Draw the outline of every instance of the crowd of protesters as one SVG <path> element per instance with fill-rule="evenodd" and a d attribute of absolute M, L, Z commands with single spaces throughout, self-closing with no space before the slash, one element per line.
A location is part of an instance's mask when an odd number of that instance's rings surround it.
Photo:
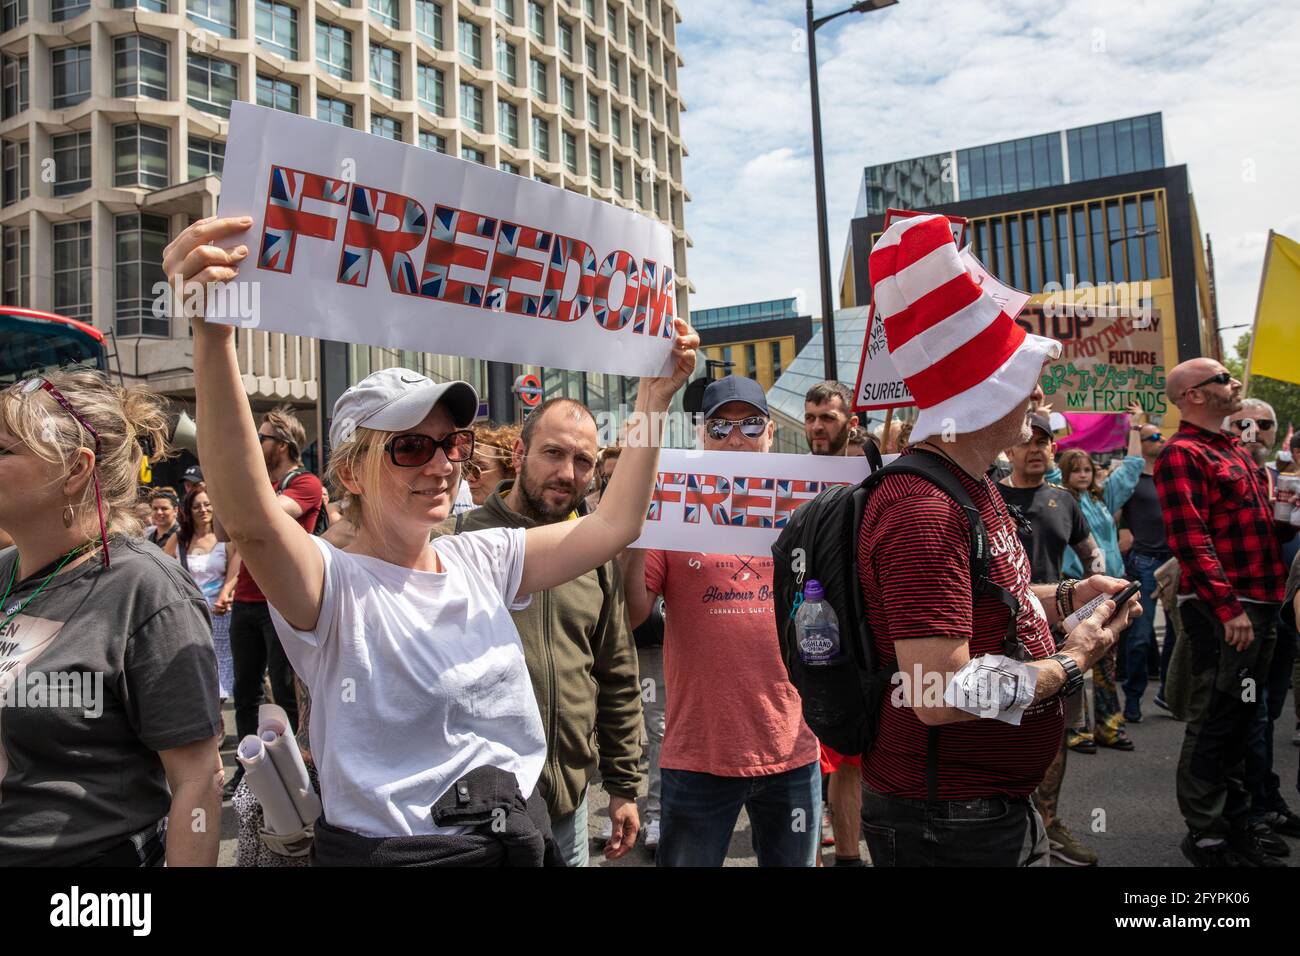
<path fill-rule="evenodd" d="M 240 813 L 240 862 L 277 863 L 259 840 L 261 809 L 241 769 L 222 777 L 223 703 L 232 705 L 238 738 L 257 733 L 260 704 L 283 707 L 324 802 L 310 839 L 313 865 L 588 865 L 593 825 L 605 860 L 619 860 L 641 842 L 663 867 L 722 865 L 744 809 L 759 866 L 819 866 L 829 844 L 837 866 L 876 865 L 1096 865 L 1099 856 L 1064 825 L 1060 810 L 1069 754 L 1136 750 L 1126 726 L 1141 723 L 1148 681 L 1160 681 L 1152 702 L 1187 722 L 1175 779 L 1187 860 L 1198 866 L 1278 866 L 1300 829 L 1274 768 L 1273 735 L 1293 683 L 1300 565 L 1291 525 L 1274 519 L 1300 463 L 1293 439 L 1273 466 L 1277 417 L 1211 358 L 1171 368 L 1166 388 L 1182 424 L 1172 433 L 1131 407 L 1127 446 L 1115 461 L 1070 448 L 1037 382 L 1057 347 L 996 313 L 967 328 L 967 312 L 990 302 L 973 283 L 939 303 L 917 291 L 949 233 L 937 219 L 882 236 L 871 259 L 883 316 L 919 412 L 868 428 L 843 382 L 819 382 L 805 394 L 804 431 L 809 454 L 905 462 L 875 485 L 856 535 L 856 574 L 878 660 L 887 671 L 954 674 L 984 657 L 1029 688 L 1026 697 L 991 714 L 927 698 L 903 680 L 903 703 L 883 705 L 873 745 L 862 755 L 837 753 L 814 736 L 778 645 L 772 558 L 635 549 L 656 474 L 657 448 L 601 444 L 594 414 L 572 398 L 546 400 L 521 425 L 474 422 L 479 400 L 467 383 L 436 383 L 406 368 L 378 371 L 346 391 L 334 409 L 326 483 L 302 465 L 308 432 L 287 406 L 254 416 L 239 381 L 229 327 L 193 322 L 200 450 L 220 448 L 183 473 L 183 490 L 138 487 L 143 445 L 166 454 L 166 418 L 159 399 L 88 372 L 53 372 L 0 392 L 0 546 L 0 649 L 21 668 L 101 672 L 113 690 L 94 720 L 64 707 L 0 710 L 0 861 L 24 865 L 215 865 L 220 827 L 188 824 L 219 818 L 224 795 Z M 776 424 L 760 384 L 732 374 L 707 384 L 699 413 L 699 447 L 712 452 L 769 452 Z M 247 228 L 244 220 L 205 220 L 182 232 L 165 253 L 169 276 L 231 278 L 247 252 L 216 246 Z M 640 381 L 637 411 L 662 412 L 692 371 L 699 338 L 678 322 L 672 376 Z M 946 380 L 907 340 L 940 322 L 978 375 Z M 1116 596 L 1132 579 L 1138 598 L 1118 607 L 1109 599 L 1067 630 L 1066 621 L 1090 599 Z M 608 794 L 608 815 L 597 823 L 589 809 L 595 785 Z M 989 544 L 983 565 L 971 559 L 978 534 Z M 890 277 L 911 265 L 905 289 Z"/>

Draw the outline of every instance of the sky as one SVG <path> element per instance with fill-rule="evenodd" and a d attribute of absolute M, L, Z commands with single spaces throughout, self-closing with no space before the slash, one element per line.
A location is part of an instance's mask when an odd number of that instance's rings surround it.
<path fill-rule="evenodd" d="M 1222 328 L 1251 323 L 1268 230 L 1300 239 L 1300 4 L 1248 0 L 902 0 L 894 7 L 839 19 L 817 31 L 832 274 L 836 282 L 864 166 L 1146 113 L 1163 112 L 1167 165 L 1186 164 L 1202 230 L 1212 237 Z M 684 182 L 693 200 L 686 206 L 687 273 L 694 286 L 693 310 L 801 294 L 808 312 L 819 315 L 820 301 L 804 4 L 794 0 L 679 0 L 679 88 L 683 100 Z M 818 16 L 848 7 L 852 0 L 822 1 Z M 1246 329 L 1225 332 L 1229 346 Z"/>

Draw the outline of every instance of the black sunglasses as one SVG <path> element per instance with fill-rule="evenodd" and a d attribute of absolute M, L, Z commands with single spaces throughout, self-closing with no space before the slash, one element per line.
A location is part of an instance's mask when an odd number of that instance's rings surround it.
<path fill-rule="evenodd" d="M 1202 382 L 1184 389 L 1184 393 L 1194 388 L 1200 388 L 1210 384 L 1227 385 L 1232 381 L 1232 377 L 1231 373 L 1224 371 L 1217 374 L 1207 379 Z"/>
<path fill-rule="evenodd" d="M 1244 430 L 1248 428 L 1252 425 L 1259 431 L 1267 431 L 1272 429 L 1276 423 L 1272 420 L 1264 419 L 1243 419 L 1230 422 L 1237 429 Z"/>
<path fill-rule="evenodd" d="M 449 462 L 461 462 L 469 460 L 473 454 L 475 439 L 473 431 L 465 429 L 453 431 L 440 440 L 427 435 L 416 433 L 399 434 L 393 437 L 384 446 L 393 464 L 399 467 L 420 467 L 431 461 L 441 448 Z"/>
<path fill-rule="evenodd" d="M 727 438 L 735 427 L 739 426 L 742 434 L 747 438 L 753 439 L 761 436 L 767 428 L 768 419 L 760 416 L 753 416 L 737 421 L 717 418 L 708 420 L 706 424 L 706 431 L 711 439 L 720 440 Z"/>

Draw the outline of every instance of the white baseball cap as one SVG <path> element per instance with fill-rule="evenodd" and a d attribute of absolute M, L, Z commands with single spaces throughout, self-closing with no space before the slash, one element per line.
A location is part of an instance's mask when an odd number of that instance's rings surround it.
<path fill-rule="evenodd" d="M 330 429 L 330 445 L 335 448 L 348 438 L 356 427 L 385 431 L 401 431 L 418 425 L 438 403 L 444 403 L 457 428 L 463 428 L 472 424 L 478 412 L 478 396 L 471 384 L 461 381 L 436 383 L 425 376 L 405 368 L 389 368 L 374 373 L 347 389 L 335 403 Z"/>

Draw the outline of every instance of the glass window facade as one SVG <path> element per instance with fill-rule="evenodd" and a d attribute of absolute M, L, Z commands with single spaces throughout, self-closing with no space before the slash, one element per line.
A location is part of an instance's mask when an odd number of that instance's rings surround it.
<path fill-rule="evenodd" d="M 401 121 L 393 117 L 374 114 L 371 118 L 371 133 L 400 142 L 402 138 L 402 125 Z"/>
<path fill-rule="evenodd" d="M 236 64 L 192 53 L 188 55 L 187 78 L 188 104 L 198 109 L 224 117 L 229 117 L 231 102 L 237 97 L 238 77 L 238 68 Z"/>
<path fill-rule="evenodd" d="M 497 71 L 502 80 L 512 86 L 517 86 L 517 60 L 516 47 L 499 37 L 495 45 L 496 63 Z"/>
<path fill-rule="evenodd" d="M 326 96 L 317 95 L 316 118 L 333 124 L 351 128 L 355 128 L 353 103 Z"/>
<path fill-rule="evenodd" d="M 16 57 L 3 55 L 3 102 L 2 119 L 8 119 L 26 110 L 29 105 L 29 79 L 28 58 L 24 56 Z"/>
<path fill-rule="evenodd" d="M 484 98 L 482 89 L 471 84 L 461 83 L 460 88 L 459 102 L 461 119 L 469 129 L 480 133 L 484 132 Z"/>
<path fill-rule="evenodd" d="M 256 104 L 293 113 L 299 113 L 299 90 L 297 85 L 286 80 L 276 79 L 259 74 L 257 77 Z"/>
<path fill-rule="evenodd" d="M 30 230 L 26 228 L 17 228 L 5 227 L 3 231 L 3 287 L 0 291 L 4 302 L 21 307 L 30 307 Z"/>
<path fill-rule="evenodd" d="M 257 0 L 255 12 L 255 36 L 259 45 L 290 60 L 296 60 L 298 55 L 298 11 L 294 6 L 269 0 Z"/>
<path fill-rule="evenodd" d="M 236 33 L 236 23 L 235 0 L 186 0 L 186 12 L 189 19 L 204 28 L 225 37 L 234 37 Z"/>
<path fill-rule="evenodd" d="M 166 42 L 147 36 L 133 34 L 114 38 L 114 97 L 144 97 L 164 100 L 168 98 L 168 46 Z"/>
<path fill-rule="evenodd" d="M 424 64 L 417 64 L 418 99 L 422 105 L 438 115 L 445 115 L 445 83 L 443 72 L 438 68 Z"/>
<path fill-rule="evenodd" d="M 316 23 L 316 61 L 326 72 L 345 80 L 352 80 L 352 43 L 350 31 L 341 26 L 318 19 Z"/>
<path fill-rule="evenodd" d="M 428 131 L 421 130 L 419 134 L 418 145 L 422 148 L 446 154 L 446 141 L 444 136 Z"/>
<path fill-rule="evenodd" d="M 518 122 L 518 109 L 516 105 L 507 101 L 501 100 L 498 104 L 498 133 L 502 141 L 512 147 L 518 147 L 519 143 Z"/>
<path fill-rule="evenodd" d="M 381 22 L 394 29 L 398 29 L 400 24 L 398 0 L 369 0 L 369 11 Z"/>
<path fill-rule="evenodd" d="M 372 43 L 369 49 L 369 73 L 371 84 L 379 91 L 397 99 L 401 99 L 401 71 L 400 54 L 392 49 Z"/>
<path fill-rule="evenodd" d="M 58 109 L 73 106 L 87 99 L 90 93 L 91 81 L 91 56 L 90 45 L 59 48 L 51 51 L 52 79 L 52 107 Z"/>
<path fill-rule="evenodd" d="M 115 217 L 115 261 L 114 265 L 115 299 L 115 332 L 122 337 L 139 335 L 169 337 L 171 332 L 170 319 L 165 315 L 160 318 L 153 315 L 154 290 L 156 283 L 166 282 L 162 264 L 163 251 L 168 242 L 168 223 L 165 217 L 131 213 Z"/>
<path fill-rule="evenodd" d="M 52 194 L 57 196 L 69 195 L 89 188 L 91 182 L 92 166 L 91 146 L 92 138 L 90 130 L 51 137 L 53 158 L 55 162 L 55 180 L 52 186 Z"/>
<path fill-rule="evenodd" d="M 64 316 L 88 322 L 92 319 L 91 285 L 92 275 L 92 232 L 90 219 L 53 224 L 53 311 Z"/>
<path fill-rule="evenodd" d="M 191 136 L 188 141 L 188 179 L 193 179 L 210 174 L 221 175 L 224 163 L 225 144 L 217 141 Z"/>
<path fill-rule="evenodd" d="M 415 7 L 416 30 L 418 35 L 437 49 L 443 49 L 443 10 L 442 5 L 431 0 L 416 0 Z"/>
<path fill-rule="evenodd" d="M 532 131 L 531 135 L 533 152 L 538 158 L 549 162 L 551 157 L 549 121 L 544 118 L 533 115 L 532 120 Z"/>
<path fill-rule="evenodd" d="M 796 308 L 797 300 L 792 297 L 710 309 L 692 309 L 691 314 L 691 323 L 694 328 L 700 329 L 786 318 L 797 318 L 799 314 Z"/>
<path fill-rule="evenodd" d="M 1001 281 L 1037 295 L 1048 282 L 1067 286 L 1081 283 L 1136 282 L 1168 277 L 1167 257 L 1163 243 L 1164 195 L 1162 190 L 972 220 L 968 231 L 974 252 Z M 700 328 L 700 309 L 692 312 L 692 322 Z"/>
<path fill-rule="evenodd" d="M 60 21 L 72 19 L 89 8 L 89 0 L 50 0 L 50 17 L 52 21 Z"/>
<path fill-rule="evenodd" d="M 472 66 L 478 68 L 482 68 L 481 41 L 481 29 L 479 25 L 467 20 L 459 20 L 459 42 L 458 47 L 462 60 Z"/>
<path fill-rule="evenodd" d="M 114 127 L 114 185 L 120 187 L 142 187 L 154 189 L 167 187 L 169 180 L 169 132 L 166 128 L 142 123 L 138 124 L 122 124 Z"/>
<path fill-rule="evenodd" d="M 3 161 L 3 205 L 8 206 L 29 196 L 30 143 L 26 140 L 18 141 L 5 140 L 2 147 Z"/>

